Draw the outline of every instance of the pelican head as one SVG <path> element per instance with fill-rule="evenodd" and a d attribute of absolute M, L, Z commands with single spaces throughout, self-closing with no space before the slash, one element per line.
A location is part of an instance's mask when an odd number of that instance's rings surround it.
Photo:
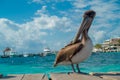
<path fill-rule="evenodd" d="M 84 24 L 85 24 L 87 25 L 82 27 L 85 27 L 87 28 L 88 31 L 94 18 L 96 14 L 96 12 L 92 10 L 88 10 L 90 11 L 86 11 L 83 16 L 85 20 L 83 23 Z"/>
<path fill-rule="evenodd" d="M 95 11 L 91 10 L 89 10 L 85 12 L 83 16 L 83 20 L 77 34 L 76 35 L 73 41 L 74 44 L 79 38 L 82 32 L 86 29 L 88 31 L 94 18 L 96 14 Z"/>

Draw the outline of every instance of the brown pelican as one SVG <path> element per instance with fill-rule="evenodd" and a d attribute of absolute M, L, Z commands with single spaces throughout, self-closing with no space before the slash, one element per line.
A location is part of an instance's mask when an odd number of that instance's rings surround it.
<path fill-rule="evenodd" d="M 94 12 L 96 11 L 90 10 L 89 10 L 85 12 L 83 16 L 83 20 L 81 25 L 78 31 L 78 32 L 75 37 L 73 41 L 69 44 L 60 50 L 57 55 L 54 65 L 54 67 L 60 64 L 65 65 L 71 65 L 74 72 L 75 72 L 74 64 L 76 64 L 76 67 L 79 73 L 80 73 L 79 64 L 81 62 L 88 58 L 91 54 L 93 46 L 92 42 L 88 34 L 89 29 L 94 18 L 96 13 Z M 80 37 L 81 39 L 78 38 Z"/>

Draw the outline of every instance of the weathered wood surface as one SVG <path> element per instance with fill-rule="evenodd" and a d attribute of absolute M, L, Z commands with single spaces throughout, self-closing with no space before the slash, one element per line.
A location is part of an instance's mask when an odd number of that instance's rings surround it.
<path fill-rule="evenodd" d="M 21 80 L 23 76 L 24 75 L 18 75 L 14 74 L 16 75 L 8 75 L 7 77 L 1 78 L 0 79 L 1 80 Z"/>
<path fill-rule="evenodd" d="M 57 74 L 54 73 L 50 75 L 52 80 L 105 80 L 97 76 L 93 76 L 84 74 L 70 73 L 71 74 L 61 73 L 55 73 Z"/>
<path fill-rule="evenodd" d="M 24 76 L 22 80 L 48 80 L 48 78 L 43 74 L 28 74 Z"/>
<path fill-rule="evenodd" d="M 114 76 L 104 75 L 105 76 L 100 76 L 105 80 L 120 80 L 120 75 L 118 76 L 119 75 Z"/>
<path fill-rule="evenodd" d="M 84 74 L 72 73 L 51 73 L 50 76 L 52 80 L 120 80 L 120 73 L 119 73 L 113 72 L 115 73 L 93 73 L 89 75 L 88 74 Z M 1 78 L 0 79 L 1 80 L 48 80 L 48 77 L 46 75 L 42 74 L 23 74 L 19 75 L 21 74 L 17 75 L 16 74 L 14 75 L 8 75 L 7 77 Z"/>
<path fill-rule="evenodd" d="M 91 75 L 96 76 L 98 76 L 104 79 L 105 80 L 120 80 L 120 72 L 109 72 L 107 73 L 91 73 Z"/>
<path fill-rule="evenodd" d="M 92 72 L 88 74 L 95 76 L 96 76 L 109 75 L 120 75 L 120 72 L 112 72 L 100 73 L 101 72 L 97 73 L 92 73 Z"/>
<path fill-rule="evenodd" d="M 43 74 L 30 74 L 18 75 L 14 74 L 16 75 L 8 75 L 7 77 L 1 78 L 0 79 L 1 80 L 48 80 L 47 76 Z"/>

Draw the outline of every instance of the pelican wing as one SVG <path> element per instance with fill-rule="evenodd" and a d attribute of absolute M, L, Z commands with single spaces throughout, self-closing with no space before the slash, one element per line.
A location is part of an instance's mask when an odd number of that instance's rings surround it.
<path fill-rule="evenodd" d="M 59 63 L 63 61 L 67 61 L 71 60 L 72 57 L 83 48 L 83 43 L 82 45 L 81 41 L 78 42 L 74 44 L 71 44 L 67 46 L 64 48 L 63 48 L 58 52 L 56 60 L 56 63 Z"/>

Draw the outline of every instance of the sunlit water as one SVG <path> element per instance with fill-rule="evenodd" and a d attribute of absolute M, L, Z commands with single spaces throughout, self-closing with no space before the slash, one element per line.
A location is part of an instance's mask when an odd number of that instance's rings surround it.
<path fill-rule="evenodd" d="M 53 72 L 71 72 L 72 70 L 71 66 L 59 66 L 54 68 L 53 66 L 54 58 L 55 60 L 55 55 L 51 55 L 53 56 L 48 56 L 42 57 L 38 56 L 34 57 L 20 57 L 4 58 L 0 58 L 0 73 L 5 74 L 22 74 L 27 73 L 31 74 L 38 73 L 43 73 L 47 74 Z M 120 53 L 94 53 L 96 54 L 92 54 L 89 58 L 90 59 L 88 59 L 79 65 L 81 70 L 81 71 L 89 73 L 87 72 L 120 72 Z"/>

